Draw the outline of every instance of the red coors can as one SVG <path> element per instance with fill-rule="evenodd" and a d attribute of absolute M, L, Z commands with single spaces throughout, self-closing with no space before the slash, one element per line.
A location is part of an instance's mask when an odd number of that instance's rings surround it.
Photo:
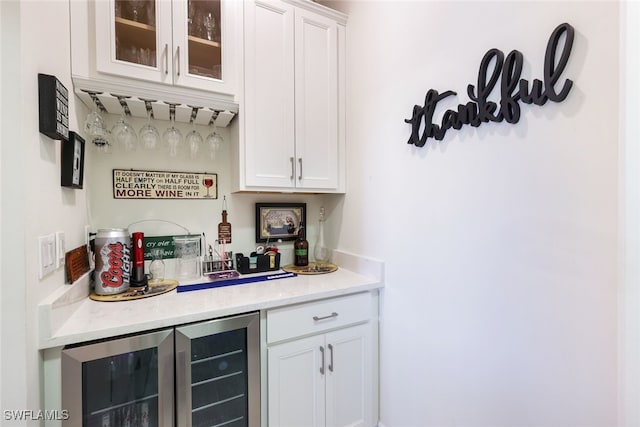
<path fill-rule="evenodd" d="M 99 229 L 95 238 L 95 293 L 99 295 L 108 295 L 117 294 L 128 290 L 130 286 L 131 264 L 131 239 L 127 229 Z"/>

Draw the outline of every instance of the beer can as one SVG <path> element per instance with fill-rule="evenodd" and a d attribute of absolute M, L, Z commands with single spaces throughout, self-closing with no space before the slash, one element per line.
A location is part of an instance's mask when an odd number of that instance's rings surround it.
<path fill-rule="evenodd" d="M 131 265 L 131 239 L 127 229 L 99 229 L 95 238 L 95 293 L 99 295 L 109 295 L 116 294 L 127 291 L 130 287 Z"/>

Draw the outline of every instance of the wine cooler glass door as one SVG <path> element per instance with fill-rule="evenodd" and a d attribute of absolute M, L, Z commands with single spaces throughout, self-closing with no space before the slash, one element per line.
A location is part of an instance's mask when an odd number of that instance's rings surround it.
<path fill-rule="evenodd" d="M 229 427 L 258 427 L 260 423 L 260 403 L 259 318 L 257 313 L 180 327 L 176 329 L 176 394 L 178 427 L 222 426 Z"/>
<path fill-rule="evenodd" d="M 65 425 L 88 427 L 155 427 L 163 427 L 172 424 L 173 412 L 173 332 L 169 330 L 138 336 L 102 342 L 63 350 L 62 359 L 62 368 L 63 406 L 69 409 L 69 419 Z"/>

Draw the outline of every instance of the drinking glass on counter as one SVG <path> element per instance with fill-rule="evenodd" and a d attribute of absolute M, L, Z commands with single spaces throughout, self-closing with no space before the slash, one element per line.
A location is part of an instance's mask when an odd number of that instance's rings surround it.
<path fill-rule="evenodd" d="M 165 265 L 163 259 L 163 248 L 151 248 L 150 252 L 152 259 L 151 263 L 149 267 L 150 276 L 149 285 L 160 284 L 164 280 L 165 270 Z"/>

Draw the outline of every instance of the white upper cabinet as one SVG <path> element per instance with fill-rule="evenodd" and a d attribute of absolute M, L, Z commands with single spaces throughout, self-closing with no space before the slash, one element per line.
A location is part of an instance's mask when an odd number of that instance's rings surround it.
<path fill-rule="evenodd" d="M 236 68 L 237 58 L 240 54 L 233 29 L 241 22 L 241 2 L 221 0 L 101 0 L 95 3 L 96 68 L 98 72 L 228 94 L 235 94 L 237 85 Z"/>
<path fill-rule="evenodd" d="M 244 134 L 240 139 L 238 154 L 239 175 L 238 190 L 265 190 L 301 192 L 344 192 L 344 82 L 345 16 L 311 2 L 288 0 L 258 0 L 245 2 L 245 71 Z"/>
<path fill-rule="evenodd" d="M 221 111 L 235 116 L 239 111 L 242 69 L 243 29 L 243 2 L 234 0 L 72 0 L 70 4 L 71 28 L 71 65 L 74 90 L 91 109 L 92 101 L 86 102 L 87 92 L 106 96 L 112 94 L 126 97 L 128 101 L 145 104 L 143 100 L 155 100 L 159 105 L 172 104 L 199 107 L 201 111 Z M 144 110 L 140 117 L 147 117 Z"/>

